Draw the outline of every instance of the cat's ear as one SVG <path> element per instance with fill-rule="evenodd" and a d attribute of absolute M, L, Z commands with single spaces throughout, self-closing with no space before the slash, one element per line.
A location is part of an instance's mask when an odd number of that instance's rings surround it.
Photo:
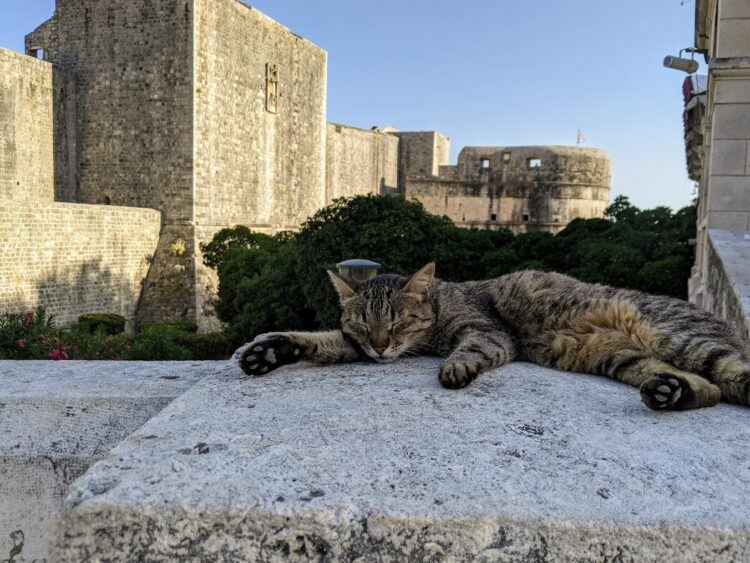
<path fill-rule="evenodd" d="M 359 286 L 357 281 L 346 278 L 331 270 L 327 270 L 328 274 L 334 287 L 339 295 L 341 301 L 354 297 Z"/>
<path fill-rule="evenodd" d="M 434 262 L 430 262 L 409 278 L 403 289 L 406 293 L 427 294 L 434 277 L 436 267 Z"/>

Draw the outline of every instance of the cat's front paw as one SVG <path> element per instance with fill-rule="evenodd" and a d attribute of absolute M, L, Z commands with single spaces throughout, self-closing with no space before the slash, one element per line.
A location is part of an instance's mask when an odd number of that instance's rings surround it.
<path fill-rule="evenodd" d="M 692 393 L 688 383 L 684 381 L 676 375 L 665 373 L 652 378 L 643 383 L 640 389 L 642 401 L 650 408 L 656 410 L 679 410 Z"/>
<path fill-rule="evenodd" d="M 457 389 L 465 387 L 471 383 L 477 376 L 480 370 L 480 366 L 478 362 L 464 361 L 453 361 L 449 360 L 440 366 L 439 371 L 439 380 L 442 386 L 451 389 Z"/>
<path fill-rule="evenodd" d="M 299 361 L 302 357 L 303 349 L 290 338 L 282 333 L 268 333 L 255 338 L 240 354 L 238 364 L 245 373 L 252 376 L 261 376 L 282 366 Z"/>

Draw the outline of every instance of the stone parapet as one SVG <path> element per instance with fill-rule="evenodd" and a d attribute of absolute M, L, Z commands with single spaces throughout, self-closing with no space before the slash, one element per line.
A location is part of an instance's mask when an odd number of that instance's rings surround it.
<path fill-rule="evenodd" d="M 728 322 L 746 342 L 750 339 L 750 231 L 712 230 L 708 230 L 707 259 L 707 278 L 703 288 L 703 306 Z"/>

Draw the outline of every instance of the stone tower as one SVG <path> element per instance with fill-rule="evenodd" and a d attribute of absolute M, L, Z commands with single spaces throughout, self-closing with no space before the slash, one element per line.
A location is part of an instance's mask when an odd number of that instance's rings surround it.
<path fill-rule="evenodd" d="M 26 37 L 26 51 L 68 70 L 75 78 L 74 92 L 59 88 L 56 110 L 66 125 L 63 143 L 57 138 L 55 190 L 57 200 L 153 208 L 162 213 L 162 232 L 138 308 L 138 322 L 160 319 L 198 320 L 204 327 L 211 322 L 202 315 L 211 276 L 203 267 L 197 245 L 221 228 L 241 223 L 261 232 L 296 227 L 325 202 L 325 149 L 326 53 L 256 10 L 234 0 L 58 0 L 54 16 Z"/>

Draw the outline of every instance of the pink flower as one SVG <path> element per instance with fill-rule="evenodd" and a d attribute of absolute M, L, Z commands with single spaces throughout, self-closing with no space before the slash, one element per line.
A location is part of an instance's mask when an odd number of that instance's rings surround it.
<path fill-rule="evenodd" d="M 57 349 L 53 349 L 50 353 L 49 358 L 54 361 L 66 360 L 70 359 L 69 358 L 68 354 L 64 351 Z"/>
<path fill-rule="evenodd" d="M 54 340 L 55 344 L 60 344 L 60 338 L 56 336 L 55 335 Z"/>
<path fill-rule="evenodd" d="M 29 325 L 33 323 L 34 319 L 34 314 L 32 313 L 25 313 L 21 315 L 21 323 L 24 328 L 29 326 Z"/>
<path fill-rule="evenodd" d="M 18 341 L 18 346 L 21 348 L 25 348 L 26 343 L 25 339 L 21 339 L 19 340 Z"/>

